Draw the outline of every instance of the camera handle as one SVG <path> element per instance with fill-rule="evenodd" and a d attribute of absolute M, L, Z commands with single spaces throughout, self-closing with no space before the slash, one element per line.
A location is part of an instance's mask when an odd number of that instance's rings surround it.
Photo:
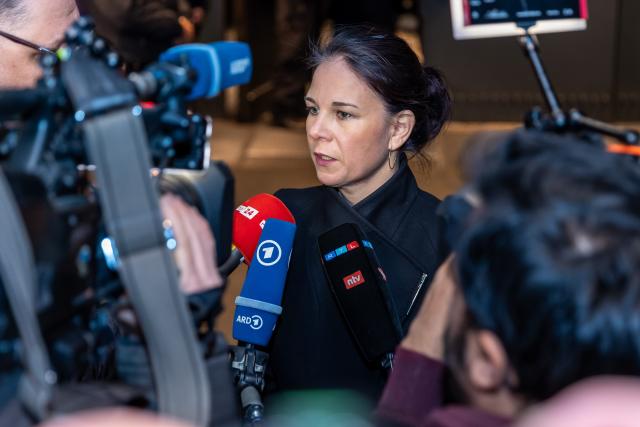
<path fill-rule="evenodd" d="M 562 109 L 539 54 L 539 45 L 536 39 L 529 32 L 529 28 L 535 24 L 534 22 L 522 22 L 517 25 L 524 29 L 526 35 L 519 37 L 519 41 L 527 58 L 531 64 L 550 113 L 545 113 L 537 107 L 528 113 L 525 122 L 525 127 L 543 131 L 551 131 L 560 133 L 568 131 L 588 131 L 609 136 L 629 145 L 636 145 L 640 143 L 640 134 L 633 130 L 620 128 L 586 116 L 581 113 L 576 109 L 571 109 L 567 112 Z"/>

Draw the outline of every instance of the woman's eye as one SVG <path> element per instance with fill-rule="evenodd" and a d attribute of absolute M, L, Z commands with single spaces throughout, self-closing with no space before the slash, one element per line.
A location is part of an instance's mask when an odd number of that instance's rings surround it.
<path fill-rule="evenodd" d="M 337 114 L 338 118 L 342 120 L 346 120 L 353 117 L 354 116 L 350 113 L 342 111 L 338 111 Z"/>
<path fill-rule="evenodd" d="M 308 114 L 312 115 L 314 116 L 318 114 L 318 108 L 314 106 L 307 106 L 306 109 Z"/>

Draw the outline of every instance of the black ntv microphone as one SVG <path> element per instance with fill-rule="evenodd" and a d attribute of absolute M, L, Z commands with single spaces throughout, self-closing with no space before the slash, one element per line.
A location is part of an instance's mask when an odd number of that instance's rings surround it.
<path fill-rule="evenodd" d="M 318 243 L 322 257 L 323 266 L 332 292 L 356 343 L 367 361 L 371 363 L 381 362 L 383 367 L 390 368 L 392 364 L 393 353 L 402 336 L 401 323 L 385 276 L 375 254 L 371 243 L 356 224 L 347 223 L 339 226 L 319 236 Z"/>

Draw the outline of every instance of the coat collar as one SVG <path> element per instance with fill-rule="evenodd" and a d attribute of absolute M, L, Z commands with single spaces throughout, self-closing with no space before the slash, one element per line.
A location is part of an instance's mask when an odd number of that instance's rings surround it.
<path fill-rule="evenodd" d="M 351 207 L 368 220 L 380 230 L 388 237 L 393 240 L 395 234 L 409 210 L 409 208 L 419 193 L 419 190 L 415 178 L 410 169 L 405 155 L 401 154 L 398 163 L 398 168 L 392 177 L 374 192 L 356 204 Z"/>

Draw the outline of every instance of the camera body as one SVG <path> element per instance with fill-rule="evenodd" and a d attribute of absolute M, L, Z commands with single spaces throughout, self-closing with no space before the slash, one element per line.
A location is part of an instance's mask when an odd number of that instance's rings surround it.
<path fill-rule="evenodd" d="M 151 66 L 145 80 L 120 74 L 118 58 L 94 32 L 91 21 L 82 17 L 66 32 L 66 45 L 56 55 L 43 58 L 43 76 L 34 90 L 0 92 L 0 148 L 1 164 L 19 208 L 33 251 L 37 274 L 36 315 L 58 383 L 78 381 L 124 381 L 116 369 L 115 354 L 119 336 L 135 333 L 148 348 L 150 389 L 143 391 L 153 406 L 166 413 L 202 424 L 211 420 L 211 388 L 225 383 L 225 374 L 220 374 L 220 361 L 203 360 L 217 353 L 210 347 L 217 341 L 213 329 L 201 344 L 196 343 L 194 322 L 185 313 L 186 304 L 178 296 L 175 267 L 166 249 L 156 198 L 162 192 L 173 192 L 198 209 L 209 222 L 217 241 L 217 260 L 222 265 L 230 255 L 234 183 L 228 167 L 220 162 L 210 163 L 211 119 L 189 112 L 187 104 L 194 86 L 203 82 L 203 64 L 194 66 L 187 54 Z M 20 361 L 25 351 L 8 299 L 0 291 L 0 376 L 5 378 L 22 369 Z M 168 397 L 166 384 L 159 383 L 157 370 L 180 361 L 191 361 L 176 389 L 210 389 L 191 408 L 177 409 Z M 143 288 L 132 272 L 140 271 L 139 255 L 148 249 L 157 255 L 157 286 L 168 285 L 156 293 L 172 306 L 162 314 L 135 291 Z M 164 338 L 149 324 L 163 314 L 181 327 L 181 354 L 160 354 Z M 116 314 L 124 307 L 133 307 L 139 326 L 123 331 Z M 222 363 L 229 369 L 225 348 Z M 151 79 L 153 90 L 143 87 Z M 131 136 L 131 147 L 122 137 Z M 136 199 L 148 199 L 146 203 L 136 203 Z M 139 100 L 144 89 L 145 103 Z M 229 390 L 234 390 L 229 378 Z M 122 170 L 117 167 L 121 158 Z"/>

